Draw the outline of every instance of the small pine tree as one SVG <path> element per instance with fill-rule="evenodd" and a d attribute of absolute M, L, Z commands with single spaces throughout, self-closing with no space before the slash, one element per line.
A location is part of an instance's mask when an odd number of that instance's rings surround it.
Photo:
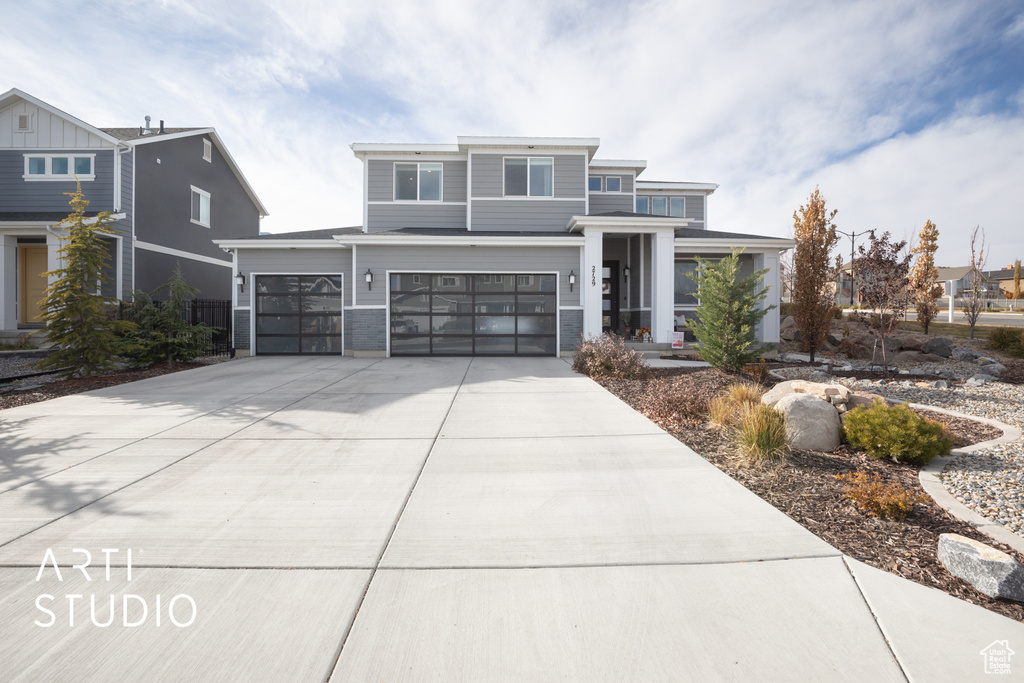
<path fill-rule="evenodd" d="M 928 333 L 930 322 L 935 319 L 938 313 L 937 301 L 943 290 L 938 283 L 938 272 L 933 259 L 938 248 L 937 240 L 939 234 L 936 226 L 928 219 L 918 234 L 917 244 L 911 252 L 917 255 L 911 275 L 911 283 L 918 323 L 922 325 L 924 333 Z"/>
<path fill-rule="evenodd" d="M 803 349 L 810 353 L 810 360 L 814 362 L 816 349 L 821 346 L 830 328 L 835 304 L 835 284 L 839 266 L 830 260 L 830 253 L 839 240 L 833 220 L 837 211 L 827 212 L 825 199 L 817 187 L 811 193 L 807 206 L 801 205 L 798 211 L 793 213 L 795 248 L 793 259 L 793 288 L 791 297 L 794 307 L 794 320 L 802 335 Z"/>
<path fill-rule="evenodd" d="M 88 376 L 114 368 L 118 333 L 131 328 L 131 323 L 117 320 L 113 313 L 115 299 L 101 295 L 102 284 L 111 284 L 104 272 L 109 256 L 103 235 L 116 234 L 110 226 L 111 212 L 101 212 L 94 218 L 86 218 L 85 211 L 89 204 L 78 183 L 75 192 L 67 192 L 73 211 L 61 224 L 67 227 L 67 234 L 61 238 L 62 245 L 57 251 L 63 266 L 44 275 L 55 278 L 45 291 L 45 297 L 41 302 L 48 341 L 57 349 L 37 364 L 41 369 L 66 369 L 65 377 Z"/>
<path fill-rule="evenodd" d="M 765 352 L 774 348 L 775 344 L 761 344 L 755 337 L 755 327 L 775 305 L 762 309 L 759 304 L 767 297 L 768 287 L 759 288 L 768 269 L 757 271 L 744 279 L 739 278 L 741 250 L 733 248 L 731 255 L 716 262 L 697 257 L 697 272 L 692 276 L 698 283 L 701 302 L 697 310 L 698 321 L 691 326 L 698 341 L 701 357 L 715 367 L 737 373 L 744 365 L 755 360 Z"/>
<path fill-rule="evenodd" d="M 189 301 L 195 298 L 199 290 L 187 284 L 178 262 L 170 280 L 152 293 L 136 291 L 134 304 L 125 311 L 124 316 L 136 324 L 136 329 L 125 337 L 119 353 L 133 366 L 146 367 L 160 363 L 188 362 L 205 353 L 209 345 L 213 330 L 207 326 L 190 324 L 185 318 Z M 165 289 L 168 293 L 168 300 L 162 304 L 154 299 L 156 294 Z"/>

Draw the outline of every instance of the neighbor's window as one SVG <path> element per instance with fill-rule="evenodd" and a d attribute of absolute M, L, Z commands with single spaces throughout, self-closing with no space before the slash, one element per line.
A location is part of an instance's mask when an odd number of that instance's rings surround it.
<path fill-rule="evenodd" d="M 635 213 L 640 214 L 649 214 L 649 197 L 637 197 L 635 203 Z"/>
<path fill-rule="evenodd" d="M 442 201 L 442 186 L 443 164 L 439 163 L 395 163 L 395 200 L 424 201 Z"/>
<path fill-rule="evenodd" d="M 193 186 L 191 186 L 191 222 L 201 225 L 205 227 L 210 227 L 210 193 Z"/>
<path fill-rule="evenodd" d="M 675 306 L 698 306 L 700 302 L 697 283 L 692 277 L 697 274 L 697 263 L 692 260 L 675 261 L 674 268 Z"/>
<path fill-rule="evenodd" d="M 63 154 L 59 155 L 34 154 L 25 156 L 24 177 L 27 180 L 71 180 L 90 181 L 95 179 L 94 172 L 94 155 L 75 155 Z"/>
<path fill-rule="evenodd" d="M 670 197 L 669 215 L 673 217 L 685 217 L 685 199 L 682 197 Z"/>
<path fill-rule="evenodd" d="M 621 192 L 621 177 L 615 176 L 610 176 L 605 179 L 606 191 L 609 192 Z"/>
<path fill-rule="evenodd" d="M 549 197 L 553 196 L 553 158 L 530 157 L 526 158 L 504 158 L 504 196 Z"/>
<path fill-rule="evenodd" d="M 588 180 L 588 190 L 591 192 L 602 192 L 602 176 L 590 176 Z"/>

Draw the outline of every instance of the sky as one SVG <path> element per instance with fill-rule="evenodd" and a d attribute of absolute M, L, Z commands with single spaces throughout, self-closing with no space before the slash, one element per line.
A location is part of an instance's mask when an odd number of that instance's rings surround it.
<path fill-rule="evenodd" d="M 260 229 L 277 232 L 360 225 L 362 168 L 348 146 L 354 142 L 454 143 L 459 135 L 599 137 L 599 158 L 646 159 L 643 179 L 718 183 L 708 205 L 708 229 L 790 237 L 794 212 L 818 186 L 843 232 L 888 231 L 898 240 L 912 240 L 928 218 L 939 227 L 939 266 L 967 265 L 971 230 L 982 227 L 991 270 L 1024 258 L 1024 0 L 739 1 L 586 2 L 579 0 L 512 2 L 302 0 L 21 1 L 0 0 L 0 92 L 14 86 L 97 127 L 140 126 L 146 114 L 171 126 L 214 126 L 269 212 Z M 851 242 L 844 237 L 838 247 L 848 254 Z"/>

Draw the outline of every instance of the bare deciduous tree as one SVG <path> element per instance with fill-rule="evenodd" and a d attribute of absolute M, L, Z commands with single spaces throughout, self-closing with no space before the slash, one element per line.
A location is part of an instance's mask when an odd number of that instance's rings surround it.
<path fill-rule="evenodd" d="M 811 361 L 815 361 L 815 352 L 821 345 L 830 328 L 835 298 L 835 287 L 838 265 L 831 261 L 830 253 L 839 240 L 833 219 L 837 211 L 827 212 L 825 199 L 816 187 L 810 195 L 807 205 L 803 205 L 793 214 L 795 247 L 793 259 L 793 288 L 791 294 L 796 325 L 802 336 L 803 349 L 809 353 Z"/>
<path fill-rule="evenodd" d="M 961 299 L 961 307 L 970 326 L 970 339 L 975 338 L 975 326 L 984 308 L 984 291 L 982 287 L 983 282 L 981 273 L 987 261 L 984 230 L 977 226 L 971 231 L 970 244 L 971 257 L 970 264 L 970 269 L 966 277 L 971 288 L 965 290 L 964 295 Z"/>
<path fill-rule="evenodd" d="M 877 310 L 879 335 L 882 345 L 883 372 L 888 375 L 886 344 L 887 336 L 895 327 L 899 318 L 904 316 L 911 299 L 910 280 L 909 275 L 912 256 L 905 252 L 906 242 L 891 242 L 890 232 L 886 232 L 880 237 L 876 237 L 875 232 L 870 230 L 868 250 L 861 246 L 857 249 L 860 257 L 856 259 L 855 266 L 861 277 L 859 292 L 862 300 L 870 307 Z"/>
<path fill-rule="evenodd" d="M 914 292 L 914 300 L 918 323 L 922 325 L 924 333 L 927 334 L 930 323 L 938 314 L 937 300 L 942 293 L 942 288 L 938 283 L 938 272 L 935 264 L 934 257 L 938 247 L 937 241 L 939 233 L 936 226 L 928 219 L 918 234 L 918 240 L 911 252 L 917 255 L 911 275 L 911 286 Z"/>

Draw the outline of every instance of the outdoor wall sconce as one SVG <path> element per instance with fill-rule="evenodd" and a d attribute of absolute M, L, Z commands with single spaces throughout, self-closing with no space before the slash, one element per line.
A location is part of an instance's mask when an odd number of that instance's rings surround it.
<path fill-rule="evenodd" d="M 627 264 L 627 266 L 625 266 L 623 270 L 623 274 L 624 280 L 628 282 L 628 278 L 630 274 L 630 268 Z"/>
<path fill-rule="evenodd" d="M 364 275 L 365 281 L 367 284 L 369 290 L 372 290 L 373 275 L 372 271 L 368 268 Z"/>
<path fill-rule="evenodd" d="M 240 273 L 236 273 L 234 277 L 235 282 L 242 290 L 245 284 L 246 278 L 244 274 Z"/>
<path fill-rule="evenodd" d="M 573 270 L 568 275 L 568 282 L 570 286 L 570 291 L 573 292 L 573 287 L 576 281 L 576 275 Z"/>

